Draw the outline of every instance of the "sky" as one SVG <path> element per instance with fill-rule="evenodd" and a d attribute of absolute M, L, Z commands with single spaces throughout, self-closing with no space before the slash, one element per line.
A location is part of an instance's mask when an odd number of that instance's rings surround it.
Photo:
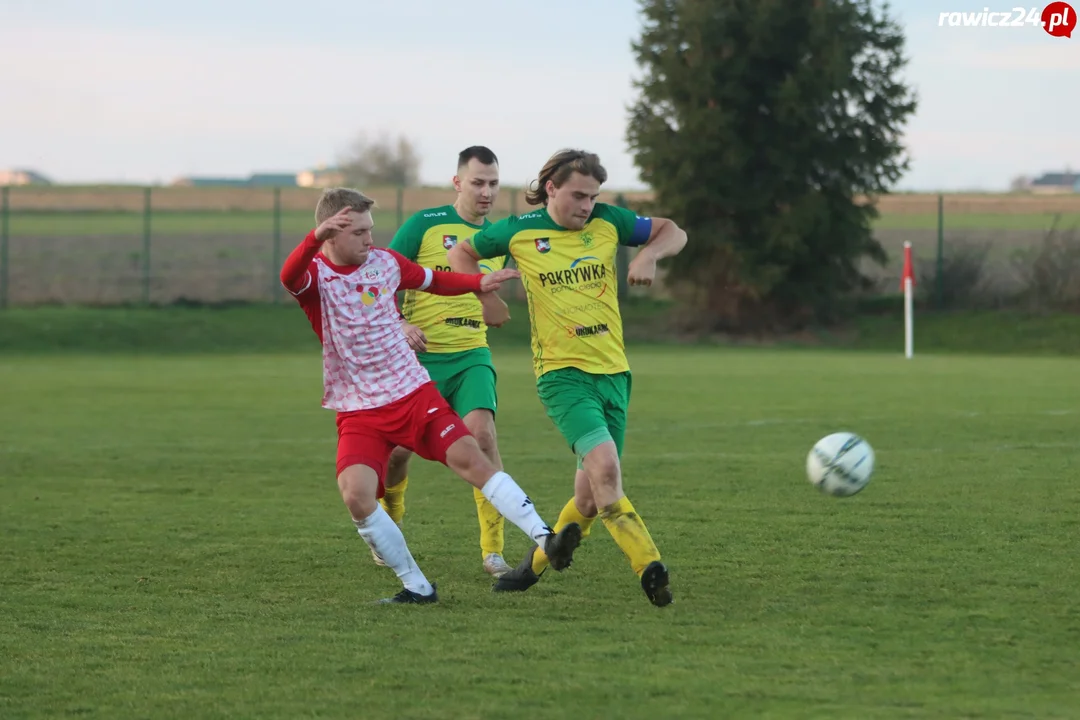
<path fill-rule="evenodd" d="M 110 182 L 167 183 L 183 175 L 246 176 L 253 172 L 293 172 L 338 161 L 360 134 L 409 137 L 423 158 L 420 177 L 426 184 L 449 184 L 458 150 L 473 144 L 489 145 L 499 156 L 503 184 L 527 184 L 555 149 L 578 146 L 599 153 L 609 172 L 608 188 L 643 188 L 625 142 L 625 125 L 638 71 L 630 46 L 641 26 L 634 0 L 186 0 L 182 3 L 139 0 L 0 0 L 0 168 L 32 168 L 61 183 Z M 902 77 L 918 92 L 919 108 L 907 125 L 905 139 L 913 163 L 896 190 L 1005 190 L 1013 177 L 1080 167 L 1080 37 L 1051 37 L 1040 27 L 938 27 L 941 12 L 1011 12 L 1016 3 L 962 0 L 894 0 L 889 11 L 905 29 L 910 62 Z M 554 36 L 573 51 L 553 51 Z"/>

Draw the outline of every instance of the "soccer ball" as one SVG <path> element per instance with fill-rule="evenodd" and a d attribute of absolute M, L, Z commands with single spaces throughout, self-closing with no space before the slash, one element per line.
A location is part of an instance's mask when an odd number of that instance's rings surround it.
<path fill-rule="evenodd" d="M 846 432 L 837 432 L 821 438 L 813 447 L 807 456 L 806 467 L 809 481 L 821 491 L 831 496 L 844 497 L 856 494 L 867 485 L 873 472 L 875 458 L 874 451 L 867 441 L 854 433 Z"/>

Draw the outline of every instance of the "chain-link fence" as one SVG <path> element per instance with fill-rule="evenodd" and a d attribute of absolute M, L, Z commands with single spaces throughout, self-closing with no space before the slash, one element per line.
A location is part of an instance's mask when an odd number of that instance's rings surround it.
<path fill-rule="evenodd" d="M 48 304 L 102 305 L 281 301 L 278 273 L 285 256 L 314 224 L 314 209 L 321 190 L 305 188 L 187 187 L 99 187 L 29 186 L 0 188 L 0 307 Z M 879 280 L 879 293 L 898 292 L 900 252 L 904 241 L 911 241 L 917 258 L 917 289 L 924 297 L 943 307 L 975 296 L 1008 294 L 1047 280 L 1047 273 L 1065 273 L 1069 265 L 1070 230 L 1080 223 L 1080 195 L 930 195 L 888 195 L 877 202 L 882 216 L 874 231 L 891 259 L 885 268 L 867 264 L 866 272 Z M 456 193 L 451 188 L 385 188 L 365 190 L 379 202 L 374 212 L 376 243 L 385 247 L 403 220 L 418 210 L 453 203 Z M 520 188 L 504 188 L 490 217 L 494 220 L 530 209 Z M 649 197 L 646 193 L 603 194 L 600 200 L 636 206 Z M 1057 221 L 1056 254 L 1046 255 L 1048 228 Z M 1053 281 L 1067 287 L 1072 280 L 1062 276 Z M 628 255 L 623 253 L 619 265 L 624 273 Z"/>

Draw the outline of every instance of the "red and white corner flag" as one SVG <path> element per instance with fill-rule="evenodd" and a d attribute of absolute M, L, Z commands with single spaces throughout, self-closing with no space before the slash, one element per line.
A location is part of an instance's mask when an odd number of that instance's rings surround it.
<path fill-rule="evenodd" d="M 905 346 L 905 357 L 910 359 L 913 355 L 913 290 L 915 282 L 911 245 L 910 241 L 905 241 L 903 245 L 904 253 L 903 271 L 901 281 L 901 288 L 904 294 Z"/>

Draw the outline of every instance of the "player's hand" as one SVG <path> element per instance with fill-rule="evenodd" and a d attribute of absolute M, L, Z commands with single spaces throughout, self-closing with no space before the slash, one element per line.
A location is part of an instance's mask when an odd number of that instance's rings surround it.
<path fill-rule="evenodd" d="M 509 309 L 505 302 L 495 294 L 481 299 L 483 320 L 486 325 L 490 327 L 496 328 L 500 327 L 511 319 Z"/>
<path fill-rule="evenodd" d="M 502 283 L 508 280 L 513 279 L 520 278 L 520 272 L 515 269 L 508 269 L 504 268 L 483 276 L 480 284 L 481 292 L 491 292 L 499 289 Z"/>
<path fill-rule="evenodd" d="M 315 230 L 315 238 L 320 241 L 325 241 L 331 238 L 343 230 L 351 224 L 351 219 L 348 214 L 353 210 L 350 208 L 345 208 L 334 215 L 322 222 Z"/>
<path fill-rule="evenodd" d="M 631 262 L 628 268 L 628 283 L 631 285 L 638 285 L 651 286 L 655 278 L 657 267 L 656 262 L 651 253 L 641 250 Z"/>
<path fill-rule="evenodd" d="M 422 330 L 415 326 L 403 321 L 401 327 L 411 349 L 417 352 L 422 352 L 426 351 L 426 336 Z"/>

